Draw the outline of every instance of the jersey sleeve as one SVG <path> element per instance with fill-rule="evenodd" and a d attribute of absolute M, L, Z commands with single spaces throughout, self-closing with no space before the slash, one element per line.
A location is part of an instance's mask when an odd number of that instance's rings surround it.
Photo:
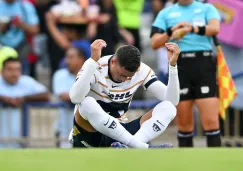
<path fill-rule="evenodd" d="M 154 21 L 152 25 L 152 27 L 158 28 L 164 31 L 168 30 L 167 29 L 166 20 L 166 15 L 167 11 L 166 13 L 167 10 L 161 10 Z"/>
<path fill-rule="evenodd" d="M 35 8 L 32 4 L 28 2 L 24 2 L 23 5 L 23 10 L 25 10 L 25 14 L 23 15 L 28 15 L 24 17 L 26 17 L 26 22 L 31 25 L 34 25 L 39 24 L 39 19 Z"/>
<path fill-rule="evenodd" d="M 98 74 L 99 71 L 96 71 L 94 75 L 92 76 L 90 80 L 90 84 L 95 84 L 99 81 L 97 81 L 98 76 L 99 72 Z M 76 77 L 76 82 L 78 80 L 82 72 L 82 68 L 78 73 Z"/>
<path fill-rule="evenodd" d="M 145 78 L 143 84 L 144 89 L 147 90 L 150 85 L 155 82 L 159 80 L 158 79 L 155 73 L 150 67 L 146 66 L 147 68 L 147 75 L 146 73 Z"/>
<path fill-rule="evenodd" d="M 215 19 L 220 20 L 220 16 L 218 10 L 211 4 L 207 4 L 207 8 L 206 19 L 208 21 L 212 19 Z"/>

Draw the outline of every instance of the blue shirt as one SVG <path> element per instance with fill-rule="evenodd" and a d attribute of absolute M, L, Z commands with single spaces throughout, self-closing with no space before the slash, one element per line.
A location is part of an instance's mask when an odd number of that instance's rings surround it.
<path fill-rule="evenodd" d="M 17 83 L 13 85 L 8 84 L 3 78 L 4 77 L 0 76 L 0 96 L 5 96 L 14 98 L 16 97 L 20 97 L 32 95 L 43 93 L 48 91 L 47 90 L 46 87 L 38 82 L 32 78 L 28 76 L 22 75 L 19 79 Z"/>
<path fill-rule="evenodd" d="M 220 20 L 220 16 L 217 10 L 213 5 L 206 3 L 204 4 L 200 2 L 194 1 L 191 5 L 185 6 L 181 6 L 177 3 L 161 11 L 160 11 L 153 24 L 154 27 L 157 27 L 165 31 L 169 28 L 174 26 L 181 22 L 190 22 L 192 25 L 197 26 L 202 26 L 207 25 L 209 20 L 213 19 L 217 19 Z M 194 33 L 188 33 L 179 41 L 172 41 L 178 44 L 182 52 L 191 51 L 203 51 L 212 50 L 212 38 L 208 36 L 204 36 L 198 35 Z"/>
<path fill-rule="evenodd" d="M 70 90 L 72 86 L 75 82 L 76 80 L 76 76 L 68 71 L 68 69 L 64 68 L 65 69 L 60 69 L 57 71 L 55 73 L 53 77 L 53 88 L 54 94 L 58 96 L 62 93 L 69 93 Z"/>
<path fill-rule="evenodd" d="M 30 25 L 35 25 L 39 23 L 39 20 L 34 7 L 31 3 L 18 0 L 12 3 L 6 3 L 5 1 L 1 0 L 0 1 L 0 18 L 2 17 L 6 18 L 13 19 L 13 17 L 18 16 L 22 19 L 21 20 Z M 14 48 L 16 47 L 25 40 L 25 34 L 23 30 L 15 27 L 15 26 L 12 25 L 8 31 L 4 34 L 2 36 L 0 32 L 0 43 L 5 44 L 3 45 L 9 46 Z"/>

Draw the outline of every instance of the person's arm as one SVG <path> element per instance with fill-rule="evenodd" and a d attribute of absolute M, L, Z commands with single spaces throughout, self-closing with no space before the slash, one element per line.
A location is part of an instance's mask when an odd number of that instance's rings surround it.
<path fill-rule="evenodd" d="M 47 26 L 52 36 L 55 41 L 61 48 L 66 49 L 70 47 L 70 43 L 67 37 L 57 28 L 56 21 L 57 20 L 55 16 L 50 12 L 48 12 L 46 16 L 46 18 Z"/>
<path fill-rule="evenodd" d="M 145 80 L 146 82 L 145 87 L 149 93 L 153 94 L 155 97 L 161 101 L 166 100 L 170 101 L 176 106 L 179 102 L 179 81 L 178 76 L 177 65 L 176 65 L 180 51 L 179 46 L 174 43 L 166 43 L 165 45 L 167 49 L 168 53 L 168 57 L 170 65 L 169 66 L 169 76 L 168 85 L 166 86 L 161 82 L 160 81 L 156 81 L 156 79 L 151 76 L 147 78 L 151 79 L 149 80 Z"/>
<path fill-rule="evenodd" d="M 210 36 L 214 36 L 218 34 L 220 30 L 220 16 L 216 8 L 211 4 L 203 4 L 207 6 L 207 10 L 206 17 L 207 25 L 204 27 L 194 26 L 194 31 L 196 34 Z"/>
<path fill-rule="evenodd" d="M 11 98 L 4 96 L 0 96 L 0 102 L 3 102 L 1 103 L 12 105 L 12 103 Z"/>
<path fill-rule="evenodd" d="M 25 20 L 20 21 L 22 20 L 17 21 L 17 26 L 23 29 L 27 34 L 32 35 L 36 35 L 39 31 L 39 19 L 35 8 L 31 3 L 27 2 L 21 2 L 22 4 L 22 10 L 24 11 L 25 19 Z"/>
<path fill-rule="evenodd" d="M 23 97 L 25 102 L 36 102 L 45 101 L 49 101 L 49 93 L 48 92 L 44 92 L 44 93 L 35 94 L 31 95 L 28 95 Z"/>
<path fill-rule="evenodd" d="M 148 93 L 151 94 L 159 100 L 162 101 L 166 100 L 171 102 L 172 104 L 176 106 L 179 102 L 179 93 L 180 89 L 179 86 L 179 82 L 178 75 L 177 66 L 171 66 L 170 64 L 169 69 L 169 75 L 168 84 L 167 86 L 162 83 L 163 82 L 157 81 L 156 81 L 150 85 L 147 89 Z"/>
<path fill-rule="evenodd" d="M 98 66 L 98 62 L 96 62 L 100 59 L 101 55 L 101 51 L 106 45 L 105 41 L 98 39 L 99 40 L 95 40 L 91 45 L 91 58 L 87 60 L 86 61 L 83 66 L 80 72 L 78 73 L 77 80 L 73 85 L 70 90 L 69 95 L 72 103 L 76 104 L 81 103 L 90 90 L 90 88 L 91 80 Z"/>
<path fill-rule="evenodd" d="M 197 26 L 193 26 L 194 30 L 194 33 L 207 36 L 213 36 L 218 34 L 220 30 L 220 21 L 216 19 L 211 19 L 206 26 L 201 27 Z"/>
<path fill-rule="evenodd" d="M 160 11 L 155 20 L 152 26 L 151 31 L 151 45 L 152 49 L 156 50 L 164 46 L 167 41 L 169 40 L 172 33 L 171 28 L 168 28 L 167 30 L 166 20 L 166 16 L 165 14 L 167 10 L 166 9 L 161 11 Z"/>
<path fill-rule="evenodd" d="M 32 35 L 36 35 L 39 31 L 39 25 L 30 25 L 24 22 L 20 21 L 19 27 L 23 29 L 27 34 Z"/>
<path fill-rule="evenodd" d="M 70 93 L 63 92 L 65 93 L 60 93 L 59 98 L 63 101 L 70 102 L 71 100 L 69 94 Z"/>

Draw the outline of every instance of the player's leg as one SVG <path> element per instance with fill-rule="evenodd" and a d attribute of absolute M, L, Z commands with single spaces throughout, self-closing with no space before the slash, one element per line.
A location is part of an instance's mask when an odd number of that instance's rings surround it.
<path fill-rule="evenodd" d="M 193 132 L 194 128 L 193 109 L 193 100 L 186 100 L 179 102 L 179 103 L 177 107 L 177 115 L 176 120 L 178 131 L 178 136 L 177 134 L 179 148 L 180 147 L 193 147 Z"/>
<path fill-rule="evenodd" d="M 216 67 L 216 62 L 213 57 L 207 57 L 199 58 L 197 59 L 202 61 L 198 61 L 201 65 L 198 66 L 199 70 L 201 71 L 199 76 L 198 77 L 196 90 L 195 97 L 195 102 L 198 108 L 200 114 L 200 118 L 207 138 L 207 143 L 208 147 L 216 147 L 221 146 L 221 140 L 219 126 L 219 104 L 217 96 L 217 88 Z"/>
<path fill-rule="evenodd" d="M 180 147 L 193 147 L 193 132 L 194 128 L 193 109 L 194 90 L 193 88 L 192 81 L 195 76 L 195 72 L 193 67 L 195 62 L 195 58 L 190 58 L 182 57 L 183 55 L 182 53 L 178 60 L 178 73 L 180 85 L 180 101 L 177 107 L 177 115 L 176 120 L 178 131 L 178 136 L 177 134 L 179 148 Z"/>
<path fill-rule="evenodd" d="M 82 103 L 78 105 L 78 111 L 80 115 L 83 119 L 88 121 L 92 126 L 93 128 L 101 133 L 118 141 L 123 143 L 124 144 L 134 148 L 148 148 L 148 144 L 142 142 L 138 140 L 132 135 L 120 124 L 118 120 L 111 116 L 106 113 L 96 101 L 94 98 L 90 97 L 86 97 L 82 102 Z"/>
<path fill-rule="evenodd" d="M 219 111 L 218 106 L 219 106 L 218 102 L 218 98 L 206 98 L 204 99 L 197 99 L 196 102 L 200 115 L 201 122 L 203 126 L 204 131 L 207 138 L 207 143 L 208 147 L 216 147 L 221 146 L 221 142 L 219 126 Z"/>
<path fill-rule="evenodd" d="M 147 143 L 154 139 L 164 132 L 167 127 L 172 120 L 173 120 L 176 115 L 176 109 L 174 105 L 171 102 L 167 101 L 163 101 L 156 105 L 154 109 L 149 112 L 141 117 L 140 122 L 141 127 L 134 136 L 141 141 Z"/>

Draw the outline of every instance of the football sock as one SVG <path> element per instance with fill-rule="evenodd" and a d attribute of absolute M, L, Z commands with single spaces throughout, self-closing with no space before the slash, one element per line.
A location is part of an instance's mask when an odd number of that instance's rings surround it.
<path fill-rule="evenodd" d="M 155 106 L 152 113 L 152 117 L 148 120 L 144 122 L 138 132 L 134 135 L 135 137 L 136 138 L 145 143 L 147 143 L 149 142 L 163 133 L 169 124 L 174 118 L 176 115 L 176 109 L 174 105 L 170 102 L 168 101 L 164 101 Z"/>

